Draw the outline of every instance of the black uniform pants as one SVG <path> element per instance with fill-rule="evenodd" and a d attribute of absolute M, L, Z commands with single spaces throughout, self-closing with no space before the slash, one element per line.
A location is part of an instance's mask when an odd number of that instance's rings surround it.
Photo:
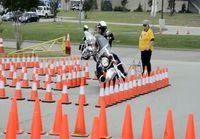
<path fill-rule="evenodd" d="M 152 52 L 151 50 L 143 50 L 145 51 L 141 51 L 141 58 L 142 62 L 143 72 L 143 74 L 146 66 L 147 66 L 147 71 L 149 76 L 150 75 L 151 69 L 151 63 L 150 63 Z"/>

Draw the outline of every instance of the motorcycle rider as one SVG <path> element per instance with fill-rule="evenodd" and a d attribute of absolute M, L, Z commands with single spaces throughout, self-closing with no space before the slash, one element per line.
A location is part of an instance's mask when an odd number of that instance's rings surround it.
<path fill-rule="evenodd" d="M 97 24 L 96 28 L 97 26 L 97 32 L 103 36 L 107 39 L 111 47 L 112 47 L 112 42 L 115 38 L 114 39 L 114 34 L 113 33 L 108 31 L 107 29 L 107 25 L 105 21 L 101 21 L 98 23 Z"/>
<path fill-rule="evenodd" d="M 101 35 L 105 37 L 108 41 L 110 45 L 110 47 L 112 46 L 112 42 L 114 39 L 114 35 L 110 32 L 107 30 L 107 25 L 105 21 L 100 21 L 97 25 L 97 32 Z M 111 52 L 112 53 L 106 53 L 105 52 L 104 57 L 106 54 L 109 60 L 110 61 L 116 64 L 119 70 L 126 76 L 126 71 L 125 71 L 123 66 L 120 64 L 121 62 L 117 55 Z M 106 79 L 106 71 L 101 64 L 100 61 L 98 61 L 96 67 L 96 75 L 101 82 L 104 82 Z"/>
<path fill-rule="evenodd" d="M 81 43 L 79 46 L 79 50 L 84 51 L 82 50 L 86 47 L 83 46 L 84 43 Z M 86 25 L 84 25 L 83 29 L 84 33 L 85 31 L 89 31 L 89 27 Z M 82 39 L 83 42 L 86 40 L 86 36 L 85 35 Z"/>

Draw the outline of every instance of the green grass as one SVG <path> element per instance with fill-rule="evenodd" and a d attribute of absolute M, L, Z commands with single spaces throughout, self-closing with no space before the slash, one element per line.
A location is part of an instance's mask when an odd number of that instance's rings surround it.
<path fill-rule="evenodd" d="M 86 20 L 98 21 L 103 20 L 109 22 L 115 22 L 132 23 L 140 23 L 145 19 L 147 19 L 151 21 L 152 24 L 152 18 L 148 12 L 105 12 L 91 11 L 86 13 L 88 18 Z M 185 14 L 179 13 L 178 13 L 173 16 L 169 16 L 169 14 L 165 13 L 164 14 L 164 18 L 166 21 L 166 25 L 172 25 L 187 26 L 191 26 L 200 27 L 200 14 L 188 13 L 183 13 Z M 77 11 L 61 11 L 57 14 L 60 16 L 62 16 L 75 17 L 77 20 L 79 17 L 79 12 Z M 157 13 L 157 15 L 153 22 L 158 25 L 158 21 L 161 16 L 161 13 Z"/>
<path fill-rule="evenodd" d="M 72 43 L 80 43 L 81 40 L 83 36 L 83 32 L 82 27 L 79 23 L 67 23 L 53 22 L 51 23 L 32 23 L 23 25 L 23 35 L 24 40 L 28 40 L 45 41 L 57 38 L 63 36 L 65 36 L 68 32 L 70 35 L 70 39 Z M 195 48 L 200 49 L 200 36 L 190 36 L 165 35 L 155 34 L 155 47 L 172 48 Z M 132 26 L 127 26 L 113 25 L 108 28 L 115 34 L 115 38 L 114 45 L 116 44 L 121 45 L 126 45 L 137 46 L 138 44 L 138 38 L 139 38 L 142 27 Z M 2 35 L 4 39 L 15 39 L 14 28 L 12 24 L 13 23 L 5 23 L 5 22 L 0 26 L 2 26 L 4 30 Z M 89 27 L 93 28 L 96 24 L 88 24 Z M 159 29 L 157 29 L 153 32 L 157 33 Z"/>

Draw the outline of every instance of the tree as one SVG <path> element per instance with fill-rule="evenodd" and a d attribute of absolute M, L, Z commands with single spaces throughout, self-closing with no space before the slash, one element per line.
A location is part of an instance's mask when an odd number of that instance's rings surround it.
<path fill-rule="evenodd" d="M 113 10 L 112 7 L 112 3 L 108 0 L 102 0 L 101 6 L 101 10 L 104 11 L 112 11 Z"/>
<path fill-rule="evenodd" d="M 39 0 L 1 0 L 1 3 L 5 9 L 8 9 L 8 11 L 12 11 L 14 15 L 14 19 L 15 23 L 14 23 L 16 38 L 16 46 L 17 50 L 19 50 L 21 46 L 23 41 L 22 38 L 23 38 L 22 35 L 22 26 L 20 22 L 19 21 L 19 15 L 20 17 L 23 11 L 28 11 L 32 9 L 32 8 L 36 8 L 39 4 Z"/>
<path fill-rule="evenodd" d="M 53 14 L 54 19 L 54 23 L 56 20 L 55 19 L 57 15 L 58 11 L 58 7 L 59 1 L 57 0 L 52 0 L 50 3 L 51 10 Z"/>
<path fill-rule="evenodd" d="M 28 11 L 32 8 L 36 8 L 38 6 L 39 2 L 39 0 L 1 0 L 2 2 L 2 4 L 4 8 L 8 8 L 9 11 L 18 11 L 16 10 L 24 11 L 24 10 Z"/>
<path fill-rule="evenodd" d="M 175 0 L 168 0 L 168 8 L 170 11 L 170 16 L 172 16 L 174 14 L 175 10 Z"/>
<path fill-rule="evenodd" d="M 121 3 L 122 7 L 125 8 L 128 2 L 128 0 L 122 0 Z"/>
<path fill-rule="evenodd" d="M 152 5 L 152 0 L 148 0 L 148 4 L 150 8 Z"/>
<path fill-rule="evenodd" d="M 89 11 L 95 9 L 97 9 L 97 1 L 95 0 L 85 0 L 83 4 L 83 10 L 85 11 Z"/>

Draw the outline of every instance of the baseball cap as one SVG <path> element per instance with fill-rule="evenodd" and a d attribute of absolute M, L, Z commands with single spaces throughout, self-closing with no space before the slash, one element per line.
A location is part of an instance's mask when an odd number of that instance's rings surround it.
<path fill-rule="evenodd" d="M 149 20 L 143 20 L 142 24 L 145 25 L 149 25 Z"/>

